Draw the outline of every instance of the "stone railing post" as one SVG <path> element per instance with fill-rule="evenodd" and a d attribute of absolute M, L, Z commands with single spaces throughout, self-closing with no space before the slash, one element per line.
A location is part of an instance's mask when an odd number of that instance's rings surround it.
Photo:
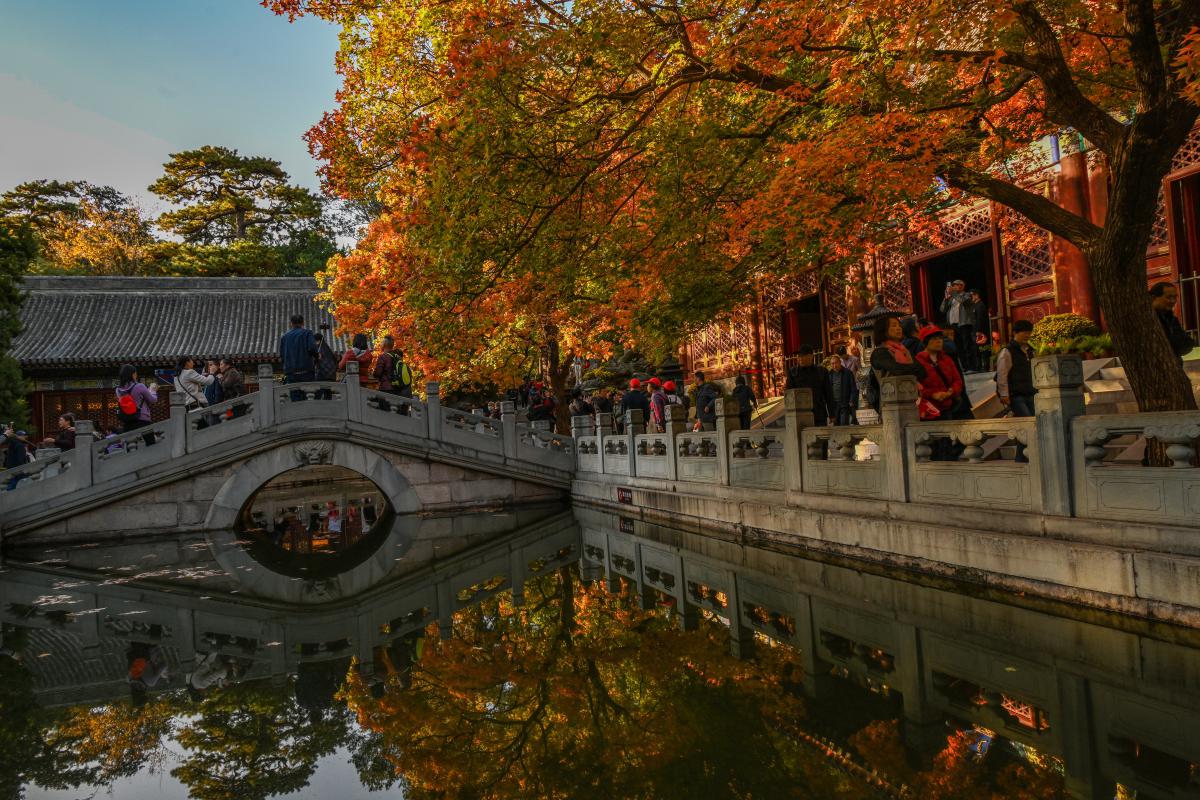
<path fill-rule="evenodd" d="M 258 417 L 260 430 L 273 426 L 275 422 L 276 408 L 274 391 L 276 384 L 272 366 L 268 364 L 258 364 L 257 373 L 259 389 Z"/>
<path fill-rule="evenodd" d="M 360 365 L 358 361 L 353 359 L 347 362 L 344 380 L 344 389 L 346 396 L 347 419 L 352 422 L 362 422 L 362 408 L 363 398 L 359 374 Z"/>
<path fill-rule="evenodd" d="M 92 485 L 94 453 L 92 445 L 97 440 L 94 422 L 89 420 L 78 420 L 75 424 L 75 455 L 73 460 L 71 472 L 76 476 L 76 486 L 81 489 Z"/>
<path fill-rule="evenodd" d="M 802 469 L 804 456 L 801 436 L 804 428 L 813 426 L 815 422 L 813 412 L 812 393 L 811 389 L 790 389 L 785 392 L 784 472 L 784 482 L 786 491 L 799 492 L 803 491 Z"/>
<path fill-rule="evenodd" d="M 625 418 L 624 422 L 625 428 L 623 435 L 627 442 L 627 449 L 629 461 L 629 474 L 632 478 L 637 475 L 636 448 L 636 436 L 640 435 L 645 433 L 645 422 L 643 412 L 639 409 L 630 409 L 625 412 Z"/>
<path fill-rule="evenodd" d="M 578 441 L 579 437 L 593 435 L 594 422 L 590 416 L 587 415 L 571 416 L 571 435 L 574 440 Z"/>
<path fill-rule="evenodd" d="M 517 435 L 517 418 L 515 402 L 506 400 L 500 402 L 503 451 L 506 458 L 517 459 L 518 444 Z"/>
<path fill-rule="evenodd" d="M 170 411 L 167 429 L 167 435 L 170 445 L 172 458 L 178 458 L 184 456 L 188 450 L 188 425 L 186 401 L 186 396 L 179 392 L 172 392 L 169 399 Z M 269 398 L 266 404 L 270 404 Z M 260 407 L 264 404 L 260 403 Z"/>
<path fill-rule="evenodd" d="M 1040 476 L 1030 476 L 1034 480 L 1042 481 L 1043 513 L 1069 517 L 1073 513 L 1072 488 L 1074 484 L 1072 470 L 1084 466 L 1072 464 L 1071 449 L 1071 428 L 1073 419 L 1083 414 L 1085 405 L 1083 387 L 1082 358 L 1076 354 L 1058 354 L 1034 358 L 1032 366 L 1034 384 L 1037 391 L 1035 402 L 1037 433 L 1036 456 L 1040 466 Z"/>
<path fill-rule="evenodd" d="M 717 438 L 717 463 L 718 481 L 720 485 L 730 485 L 730 446 L 731 434 L 738 430 L 740 423 L 738 411 L 738 402 L 732 398 L 722 397 L 715 400 L 715 426 Z"/>
<path fill-rule="evenodd" d="M 599 472 L 604 473 L 604 451 L 605 439 L 615 436 L 611 412 L 600 412 L 595 415 L 596 422 L 597 452 L 599 455 Z"/>
<path fill-rule="evenodd" d="M 427 382 L 426 387 L 425 411 L 428 423 L 427 432 L 428 438 L 432 441 L 441 441 L 443 437 L 442 431 L 444 423 L 441 408 L 439 392 L 439 382 Z"/>
<path fill-rule="evenodd" d="M 676 448 L 676 438 L 687 431 L 687 419 L 688 413 L 686 408 L 680 405 L 668 405 L 665 409 L 665 433 L 667 452 L 668 476 L 669 480 L 678 480 L 678 454 Z"/>
<path fill-rule="evenodd" d="M 879 444 L 885 479 L 887 499 L 900 502 L 908 502 L 908 473 L 909 455 L 906 449 L 907 443 L 906 428 L 920 420 L 916 403 L 918 396 L 918 382 L 914 376 L 886 377 L 880 381 L 880 412 L 882 427 Z"/>

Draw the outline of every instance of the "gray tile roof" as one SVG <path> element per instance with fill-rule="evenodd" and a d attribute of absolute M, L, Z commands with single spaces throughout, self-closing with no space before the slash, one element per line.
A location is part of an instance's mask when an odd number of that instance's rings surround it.
<path fill-rule="evenodd" d="M 312 278 L 170 278 L 59 276 L 29 276 L 24 285 L 27 295 L 21 314 L 24 330 L 14 342 L 13 353 L 25 369 L 80 368 L 116 368 L 124 362 L 144 367 L 170 365 L 181 355 L 208 358 L 229 356 L 240 362 L 278 362 L 278 343 L 293 313 L 303 314 L 307 326 L 315 330 L 321 322 L 333 323 L 332 316 L 314 301 L 318 285 Z M 339 339 L 331 343 L 336 353 L 345 349 L 346 343 Z"/>

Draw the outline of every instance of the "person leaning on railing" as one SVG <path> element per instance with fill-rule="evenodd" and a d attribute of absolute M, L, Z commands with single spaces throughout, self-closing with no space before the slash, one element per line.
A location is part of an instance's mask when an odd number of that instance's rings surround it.
<path fill-rule="evenodd" d="M 898 319 L 891 317 L 879 317 L 873 321 L 873 339 L 875 344 L 870 356 L 870 363 L 872 368 L 870 384 L 868 388 L 868 400 L 877 412 L 880 407 L 879 379 L 883 378 L 910 375 L 916 377 L 919 381 L 925 379 L 925 369 L 916 361 L 914 356 L 903 343 L 904 332 Z"/>

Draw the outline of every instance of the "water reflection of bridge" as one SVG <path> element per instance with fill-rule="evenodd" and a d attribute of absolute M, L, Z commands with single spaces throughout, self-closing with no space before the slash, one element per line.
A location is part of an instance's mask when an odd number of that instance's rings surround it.
<path fill-rule="evenodd" d="M 454 611 L 576 559 L 585 578 L 628 584 L 644 603 L 672 607 L 680 626 L 697 626 L 705 615 L 729 626 L 733 648 L 743 656 L 778 642 L 796 649 L 806 669 L 805 688 L 814 698 L 813 725 L 826 704 L 845 716 L 855 707 L 892 709 L 907 721 L 911 735 L 944 736 L 946 721 L 990 731 L 993 750 L 1010 743 L 1063 761 L 1071 790 L 1080 798 L 1112 798 L 1116 781 L 1149 797 L 1195 798 L 1194 765 L 1200 761 L 1200 652 L 1196 632 L 1095 616 L 1078 620 L 1062 607 L 1021 608 L 986 596 L 971 596 L 749 546 L 732 535 L 665 527 L 578 508 L 573 515 L 514 515 L 500 521 L 483 516 L 432 519 L 405 542 L 394 539 L 381 548 L 380 564 L 402 554 L 409 565 L 381 577 L 350 577 L 339 587 L 296 589 L 319 581 L 272 579 L 268 571 L 229 557 L 239 545 L 194 537 L 160 543 L 139 575 L 98 568 L 128 562 L 145 549 L 112 547 L 43 553 L 66 563 L 10 565 L 1 584 L 5 623 L 36 628 L 34 643 L 50 655 L 29 660 L 44 703 L 99 702 L 128 694 L 123 647 L 155 626 L 166 632 L 171 661 L 184 667 L 206 653 L 219 652 L 250 664 L 242 680 L 275 679 L 326 663 L 343 669 L 352 654 L 369 664 L 372 648 L 412 634 L 435 619 L 446 628 Z M 308 607 L 296 608 L 293 598 L 305 597 Z"/>

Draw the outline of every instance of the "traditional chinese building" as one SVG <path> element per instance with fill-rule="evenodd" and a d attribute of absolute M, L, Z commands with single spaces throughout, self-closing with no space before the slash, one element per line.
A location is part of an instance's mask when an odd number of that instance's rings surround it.
<path fill-rule="evenodd" d="M 142 379 L 153 378 L 155 369 L 174 370 L 179 357 L 187 354 L 197 359 L 230 358 L 243 373 L 248 384 L 255 383 L 259 362 L 280 366 L 279 338 L 288 329 L 290 316 L 299 313 L 314 331 L 322 322 L 332 324 L 332 317 L 314 301 L 318 289 L 313 278 L 257 278 L 32 276 L 25 279 L 26 298 L 21 314 L 23 331 L 14 343 L 13 352 L 34 389 L 30 398 L 33 425 L 39 432 L 53 431 L 57 416 L 68 411 L 104 426 L 116 426 L 115 388 L 121 364 L 133 363 Z M 168 392 L 162 392 L 152 418 L 165 418 L 169 409 Z M 340 352 L 345 343 L 336 340 L 333 348 Z"/>
<path fill-rule="evenodd" d="M 689 370 L 701 369 L 719 380 L 742 372 L 761 379 L 760 391 L 779 393 L 788 367 L 803 343 L 825 353 L 851 339 L 850 325 L 874 293 L 882 293 L 887 307 L 903 309 L 941 323 L 939 308 L 947 282 L 959 279 L 980 293 L 989 310 L 993 329 L 1005 341 L 1010 323 L 1018 319 L 1037 320 L 1049 314 L 1071 312 L 1099 320 L 1100 316 L 1086 259 L 1074 246 L 1048 233 L 1022 238 L 1019 246 L 1008 240 L 1002 215 L 1013 213 L 987 200 L 960 203 L 943 211 L 933 232 L 921 237 L 898 237 L 868 257 L 846 276 L 835 278 L 805 271 L 760 293 L 753 305 L 737 310 L 728 321 L 714 323 L 690 336 L 683 348 L 683 361 Z M 1178 152 L 1160 198 L 1159 212 L 1147 256 L 1147 285 L 1168 279 L 1180 287 L 1181 319 L 1194 336 L 1200 328 L 1200 133 L 1197 129 Z M 1071 144 L 1077 137 L 1051 137 L 1043 143 L 1049 166 L 1025 179 L 1022 184 L 1044 194 L 1062 206 L 1101 224 L 1107 208 L 1108 174 L 1103 157 L 1097 152 L 1082 152 Z"/>

